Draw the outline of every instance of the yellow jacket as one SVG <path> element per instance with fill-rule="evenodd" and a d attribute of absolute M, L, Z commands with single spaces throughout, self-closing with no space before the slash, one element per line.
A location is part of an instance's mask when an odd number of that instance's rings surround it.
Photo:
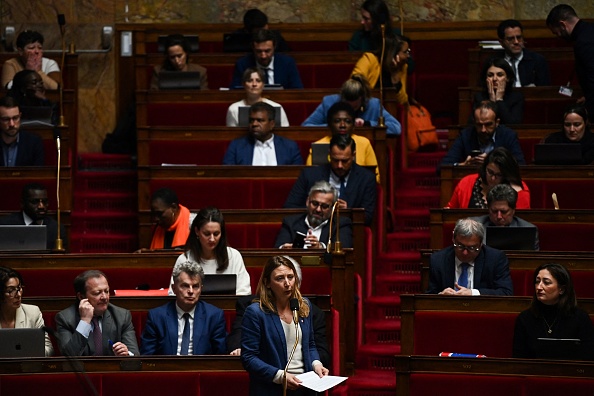
<path fill-rule="evenodd" d="M 378 58 L 372 52 L 365 52 L 357 62 L 353 70 L 351 75 L 358 74 L 365 76 L 365 77 L 372 88 L 375 88 L 381 74 L 381 69 Z M 406 90 L 408 64 L 404 64 L 401 74 L 401 81 L 402 87 L 397 95 L 397 102 L 402 105 L 407 104 L 408 102 L 408 96 Z"/>

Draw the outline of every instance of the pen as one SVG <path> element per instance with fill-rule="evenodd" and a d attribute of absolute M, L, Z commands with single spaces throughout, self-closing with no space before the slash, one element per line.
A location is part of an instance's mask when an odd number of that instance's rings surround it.
<path fill-rule="evenodd" d="M 114 344 L 112 340 L 110 339 L 108 339 L 108 342 L 111 348 L 112 347 L 113 349 Z"/>

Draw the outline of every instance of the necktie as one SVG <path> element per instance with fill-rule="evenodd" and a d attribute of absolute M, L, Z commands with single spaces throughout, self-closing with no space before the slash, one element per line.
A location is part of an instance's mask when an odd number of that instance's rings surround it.
<path fill-rule="evenodd" d="M 190 333 L 190 324 L 189 319 L 190 317 L 189 313 L 184 313 L 183 317 L 185 321 L 184 324 L 184 328 L 182 338 L 182 342 L 181 346 L 180 355 L 188 355 L 189 351 Z"/>
<path fill-rule="evenodd" d="M 521 86 L 517 68 L 518 60 L 516 57 L 511 57 L 513 58 L 510 58 L 512 68 L 514 73 L 515 83 L 514 85 L 518 87 Z"/>
<path fill-rule="evenodd" d="M 264 84 L 269 84 L 270 82 L 269 78 L 269 74 L 270 68 L 264 68 L 262 69 L 264 76 Z"/>
<path fill-rule="evenodd" d="M 469 264 L 467 263 L 461 263 L 462 272 L 458 280 L 458 284 L 459 286 L 467 288 L 468 286 L 468 270 Z"/>
<path fill-rule="evenodd" d="M 340 184 L 339 197 L 344 200 L 345 199 L 346 191 L 346 185 L 344 177 L 341 177 L 340 180 Z"/>
<path fill-rule="evenodd" d="M 102 356 L 103 354 L 103 347 L 102 332 L 100 328 L 99 322 L 99 318 L 97 317 L 93 317 L 92 321 L 93 325 L 93 339 L 95 348 L 95 352 L 94 355 L 97 356 Z"/>

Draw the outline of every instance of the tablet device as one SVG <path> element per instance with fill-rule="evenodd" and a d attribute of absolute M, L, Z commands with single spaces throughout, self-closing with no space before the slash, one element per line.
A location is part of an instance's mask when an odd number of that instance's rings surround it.
<path fill-rule="evenodd" d="M 292 243 L 292 247 L 295 248 L 304 248 L 305 244 L 305 239 L 306 235 L 302 233 L 297 231 Z"/>
<path fill-rule="evenodd" d="M 236 295 L 237 274 L 206 274 L 204 279 L 204 283 L 202 289 L 201 294 L 208 295 Z"/>
<path fill-rule="evenodd" d="M 197 71 L 188 71 L 184 72 L 180 71 L 173 71 L 163 70 L 159 72 L 159 89 L 163 90 L 172 89 L 200 89 L 200 85 L 201 73 Z"/>
<path fill-rule="evenodd" d="M 52 106 L 20 106 L 19 108 L 22 114 L 21 117 L 21 126 L 53 126 L 52 122 L 53 108 Z"/>
<path fill-rule="evenodd" d="M 250 106 L 240 106 L 238 109 L 238 127 L 249 127 L 249 112 Z M 280 128 L 281 124 L 281 112 L 280 107 L 274 106 L 275 110 L 275 126 Z"/>
<path fill-rule="evenodd" d="M 24 225 L 0 225 L 0 251 L 20 251 L 43 250 L 47 250 L 47 232 L 46 225 L 32 225 L 28 226 Z"/>
<path fill-rule="evenodd" d="M 552 143 L 550 144 L 536 144 L 534 148 L 534 163 L 538 165 L 578 165 L 582 163 L 582 157 L 581 146 L 580 144 L 562 143 Z"/>
<path fill-rule="evenodd" d="M 0 329 L 0 357 L 45 357 L 45 333 L 43 329 L 39 328 L 17 328 L 13 329 Z"/>
<path fill-rule="evenodd" d="M 534 250 L 537 228 L 535 227 L 522 227 L 488 226 L 486 229 L 486 245 L 501 250 Z"/>
<path fill-rule="evenodd" d="M 327 164 L 329 161 L 329 149 L 330 143 L 311 143 L 312 159 L 312 164 L 314 166 Z"/>

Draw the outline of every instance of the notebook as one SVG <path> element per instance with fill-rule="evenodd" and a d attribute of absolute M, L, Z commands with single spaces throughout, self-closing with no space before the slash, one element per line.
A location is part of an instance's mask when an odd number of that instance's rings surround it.
<path fill-rule="evenodd" d="M 206 274 L 205 276 L 201 294 L 206 295 L 236 295 L 237 274 Z"/>
<path fill-rule="evenodd" d="M 28 226 L 24 225 L 0 225 L 0 251 L 19 251 L 42 250 L 47 250 L 47 232 L 46 225 L 32 225 Z"/>
<path fill-rule="evenodd" d="M 580 339 L 567 339 L 545 338 L 538 338 L 536 346 L 536 358 L 569 360 L 581 360 L 587 357 L 584 345 L 583 347 Z"/>
<path fill-rule="evenodd" d="M 550 144 L 536 144 L 534 148 L 534 163 L 538 165 L 578 165 L 582 163 L 582 159 L 581 144 L 562 143 L 552 143 Z"/>
<path fill-rule="evenodd" d="M 486 228 L 486 245 L 501 250 L 534 250 L 537 228 L 535 227 L 504 227 L 490 226 Z"/>
<path fill-rule="evenodd" d="M 311 143 L 312 157 L 312 164 L 314 166 L 327 164 L 329 161 L 329 143 Z"/>
<path fill-rule="evenodd" d="M 185 38 L 188 42 L 190 46 L 190 51 L 191 53 L 195 53 L 199 52 L 199 36 L 197 35 L 184 35 Z M 159 36 L 157 42 L 158 48 L 158 52 L 163 54 L 165 50 L 165 46 L 167 42 L 167 36 Z"/>
<path fill-rule="evenodd" d="M 21 126 L 53 126 L 52 122 L 53 108 L 52 106 L 19 106 L 22 114 L 21 119 Z"/>
<path fill-rule="evenodd" d="M 39 328 L 18 328 L 16 329 L 0 329 L 0 338 L 3 342 L 0 342 L 0 357 L 45 357 L 45 333 L 43 329 Z"/>
<path fill-rule="evenodd" d="M 201 72 L 196 71 L 188 71 L 184 72 L 178 71 L 171 71 L 163 70 L 159 72 L 159 89 L 165 90 L 170 89 L 200 89 Z"/>
<path fill-rule="evenodd" d="M 240 106 L 238 109 L 238 126 L 243 127 L 249 127 L 249 112 L 250 106 Z M 280 107 L 275 106 L 275 126 L 280 127 L 281 125 L 281 112 Z"/>

